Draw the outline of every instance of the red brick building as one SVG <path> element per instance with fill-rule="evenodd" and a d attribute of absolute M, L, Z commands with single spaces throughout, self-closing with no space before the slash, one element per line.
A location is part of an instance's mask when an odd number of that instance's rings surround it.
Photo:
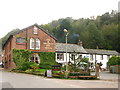
<path fill-rule="evenodd" d="M 12 60 L 12 50 L 13 48 L 20 49 L 26 49 L 34 52 L 34 54 L 33 54 L 31 59 L 29 60 L 39 63 L 39 59 L 38 52 L 55 52 L 56 42 L 56 38 L 54 37 L 45 30 L 36 24 L 35 24 L 33 25 L 32 25 L 22 30 L 20 30 L 9 36 L 9 37 L 3 46 L 3 50 L 4 58 L 3 56 L 4 67 L 7 68 L 11 68 L 15 67 L 15 63 Z"/>

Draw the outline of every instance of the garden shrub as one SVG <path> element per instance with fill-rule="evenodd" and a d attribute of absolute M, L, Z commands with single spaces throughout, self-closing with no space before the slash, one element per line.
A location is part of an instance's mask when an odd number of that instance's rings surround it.
<path fill-rule="evenodd" d="M 41 69 L 52 69 L 52 65 L 48 64 L 41 64 L 40 62 L 39 67 Z"/>
<path fill-rule="evenodd" d="M 33 73 L 33 69 L 29 69 L 24 72 L 28 73 Z"/>
<path fill-rule="evenodd" d="M 87 58 L 82 58 L 81 61 L 82 62 L 88 63 L 89 61 L 89 59 Z"/>
<path fill-rule="evenodd" d="M 120 57 L 118 56 L 113 56 L 109 59 L 108 64 L 109 65 L 120 65 Z"/>
<path fill-rule="evenodd" d="M 33 64 L 30 65 L 30 66 L 33 70 L 34 72 L 37 68 L 38 70 L 39 65 L 35 63 Z"/>
<path fill-rule="evenodd" d="M 83 73 L 77 72 L 71 72 L 70 71 L 69 76 L 89 76 L 91 75 L 87 72 L 81 72 Z"/>

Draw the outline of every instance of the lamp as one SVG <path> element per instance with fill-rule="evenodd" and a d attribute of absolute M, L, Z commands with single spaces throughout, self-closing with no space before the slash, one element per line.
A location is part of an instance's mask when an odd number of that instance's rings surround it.
<path fill-rule="evenodd" d="M 64 31 L 66 34 L 66 78 L 68 78 L 68 67 L 67 54 L 67 38 L 68 34 L 69 34 L 67 29 L 64 29 Z"/>

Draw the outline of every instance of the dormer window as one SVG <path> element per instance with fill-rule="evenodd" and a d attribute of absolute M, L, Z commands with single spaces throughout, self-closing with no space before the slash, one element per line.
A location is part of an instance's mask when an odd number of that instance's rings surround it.
<path fill-rule="evenodd" d="M 34 34 L 38 34 L 38 29 L 35 25 L 34 28 L 33 34 L 34 32 Z"/>

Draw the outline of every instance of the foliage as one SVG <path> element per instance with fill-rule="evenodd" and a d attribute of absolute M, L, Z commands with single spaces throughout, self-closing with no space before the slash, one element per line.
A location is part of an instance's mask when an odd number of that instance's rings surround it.
<path fill-rule="evenodd" d="M 79 39 L 82 41 L 83 41 L 83 46 L 86 48 L 96 49 L 97 46 L 100 49 L 106 49 L 115 50 L 120 52 L 120 34 L 120 22 L 117 21 L 120 21 L 120 13 L 119 13 L 114 10 L 110 11 L 112 12 L 107 12 L 100 16 L 98 16 L 95 18 L 86 18 L 88 19 L 82 18 L 78 19 L 74 19 L 70 17 L 60 19 L 56 20 L 53 21 L 47 24 L 43 25 L 40 26 L 44 28 L 50 33 L 58 39 L 58 42 L 65 42 L 65 34 L 63 30 L 64 28 L 68 29 L 69 33 L 68 38 L 68 43 L 77 43 Z M 4 38 L 2 38 L 3 43 L 5 42 L 11 33 L 19 31 L 17 30 L 19 29 L 15 29 L 7 34 Z"/>
<path fill-rule="evenodd" d="M 75 71 L 75 72 L 79 71 L 79 66 L 80 68 L 81 63 L 86 63 L 87 65 L 84 65 L 86 71 L 87 69 L 88 63 L 89 59 L 87 58 L 82 58 L 80 55 L 77 57 L 76 58 L 77 54 L 75 51 L 72 55 L 71 59 L 75 62 L 73 63 L 70 62 L 69 65 L 70 63 L 69 68 L 70 71 Z"/>
<path fill-rule="evenodd" d="M 82 62 L 88 63 L 89 61 L 89 59 L 87 58 L 82 58 L 81 61 Z"/>
<path fill-rule="evenodd" d="M 41 25 L 42 27 L 46 29 L 58 39 L 58 42 L 65 42 L 65 33 L 63 31 L 64 28 L 68 29 L 69 33 L 68 38 L 68 42 L 71 43 L 77 43 L 79 39 L 82 41 L 83 41 L 83 46 L 86 48 L 91 48 L 95 49 L 97 47 L 101 49 L 107 49 L 116 50 L 120 52 L 120 43 L 119 45 L 120 37 L 119 39 L 120 35 L 120 23 L 118 22 L 120 19 L 120 13 L 119 13 L 114 10 L 112 10 L 111 13 L 107 12 L 104 14 L 100 16 L 97 16 L 97 18 L 89 18 L 85 19 L 83 18 L 77 19 L 73 19 L 70 17 L 60 19 L 44 25 Z"/>
<path fill-rule="evenodd" d="M 26 73 L 33 73 L 33 69 L 29 69 L 24 72 Z"/>
<path fill-rule="evenodd" d="M 26 69 L 31 67 L 30 66 L 29 60 L 32 53 L 31 51 L 25 50 L 13 49 L 12 53 L 13 51 L 13 60 L 15 63 L 17 67 L 17 69 L 26 70 Z"/>
<path fill-rule="evenodd" d="M 30 66 L 33 70 L 34 72 L 37 68 L 38 70 L 38 64 L 34 63 L 35 64 L 31 64 Z"/>
<path fill-rule="evenodd" d="M 2 42 L 2 46 L 4 44 L 11 34 L 12 35 L 14 33 L 19 31 L 19 29 L 17 28 L 12 30 L 9 32 L 9 33 L 2 38 L 1 37 Z M 0 44 L 1 46 L 1 42 Z"/>
<path fill-rule="evenodd" d="M 109 59 L 108 64 L 109 65 L 120 65 L 120 57 L 118 56 L 113 56 Z"/>
<path fill-rule="evenodd" d="M 41 64 L 40 62 L 39 67 L 41 69 L 52 69 L 52 65 L 50 64 Z"/>
<path fill-rule="evenodd" d="M 55 60 L 55 53 L 53 52 L 39 52 L 40 60 L 40 62 L 39 67 L 43 69 L 52 69 L 52 67 L 50 66 L 58 64 Z"/>
<path fill-rule="evenodd" d="M 90 73 L 86 72 L 81 72 L 83 73 L 79 72 L 71 72 L 70 71 L 69 76 L 90 76 Z"/>

